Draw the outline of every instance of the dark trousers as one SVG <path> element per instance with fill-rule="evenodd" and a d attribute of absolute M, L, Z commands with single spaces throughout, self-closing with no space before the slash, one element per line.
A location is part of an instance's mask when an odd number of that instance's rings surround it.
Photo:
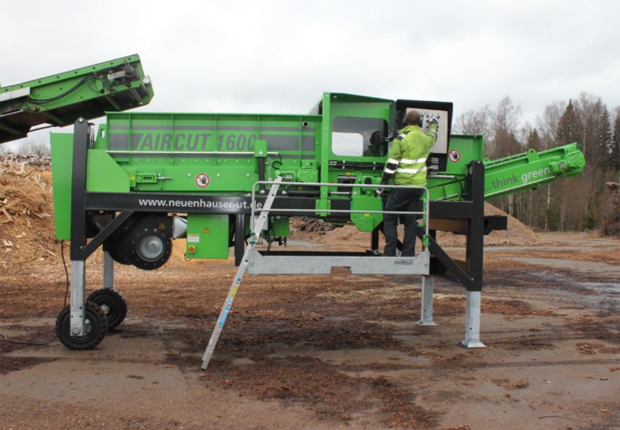
<path fill-rule="evenodd" d="M 384 251 L 384 255 L 389 256 L 395 256 L 398 237 L 397 230 L 397 224 L 398 218 L 404 219 L 405 233 L 402 250 L 402 257 L 413 257 L 415 253 L 415 245 L 417 224 L 415 215 L 384 214 L 384 232 L 386 240 L 386 245 Z M 384 211 L 398 211 L 413 212 L 417 203 L 423 195 L 423 190 L 415 189 L 392 189 L 385 207 Z"/>

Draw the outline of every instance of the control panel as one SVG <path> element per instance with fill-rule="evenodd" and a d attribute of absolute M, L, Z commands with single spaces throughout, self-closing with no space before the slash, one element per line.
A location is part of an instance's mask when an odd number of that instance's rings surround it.
<path fill-rule="evenodd" d="M 449 138 L 450 138 L 453 104 L 448 102 L 421 101 L 415 100 L 397 100 L 396 105 L 396 119 L 399 127 L 404 126 L 404 120 L 408 112 L 412 110 L 417 110 L 423 118 L 422 129 L 425 133 L 428 132 L 429 121 L 434 117 L 438 119 L 438 134 L 436 142 L 430 151 L 430 155 L 427 162 L 427 167 L 429 172 L 436 171 L 445 171 L 447 163 L 447 155 L 449 151 Z"/>

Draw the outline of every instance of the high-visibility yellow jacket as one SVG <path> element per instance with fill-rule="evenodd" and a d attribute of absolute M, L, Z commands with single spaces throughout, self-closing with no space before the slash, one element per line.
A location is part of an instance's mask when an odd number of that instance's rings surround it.
<path fill-rule="evenodd" d="M 382 183 L 387 183 L 392 175 L 394 176 L 394 184 L 399 185 L 422 186 L 426 186 L 426 163 L 431 148 L 435 142 L 437 137 L 437 125 L 432 123 L 429 127 L 429 133 L 425 134 L 419 126 L 414 125 L 406 127 L 399 131 L 399 135 L 393 140 L 384 171 Z"/>

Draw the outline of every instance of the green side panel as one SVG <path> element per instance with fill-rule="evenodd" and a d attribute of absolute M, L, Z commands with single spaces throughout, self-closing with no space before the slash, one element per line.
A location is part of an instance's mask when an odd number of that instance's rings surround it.
<path fill-rule="evenodd" d="M 479 135 L 474 136 L 464 135 L 451 135 L 449 142 L 449 147 L 450 153 L 455 155 L 448 158 L 445 172 L 441 172 L 449 175 L 452 174 L 465 174 L 467 167 L 472 161 L 484 159 L 484 143 L 483 136 Z"/>
<path fill-rule="evenodd" d="M 257 140 L 255 143 L 254 152 L 254 156 L 258 158 L 265 158 L 267 157 L 268 147 L 268 142 L 265 140 Z"/>
<path fill-rule="evenodd" d="M 387 152 L 382 156 L 370 154 L 365 151 L 366 143 L 372 141 L 376 132 L 383 136 L 388 136 L 393 112 L 393 100 L 339 93 L 324 93 L 322 103 L 323 120 L 322 140 L 325 144 L 321 147 L 320 156 L 321 169 L 320 174 L 320 183 L 338 183 L 338 178 L 342 176 L 351 176 L 370 175 L 380 177 L 383 165 L 387 157 Z M 316 207 L 328 209 L 328 193 L 338 190 L 334 187 L 320 187 L 320 200 Z M 372 169 L 378 165 L 381 169 Z"/>
<path fill-rule="evenodd" d="M 435 178 L 427 177 L 428 181 L 427 186 L 430 192 L 431 200 L 460 200 L 465 186 L 465 179 L 468 165 L 475 160 L 483 160 L 484 146 L 483 136 L 478 135 L 474 136 L 468 135 L 451 135 L 449 143 L 450 155 L 447 162 L 446 170 L 438 173 L 441 178 Z"/>
<path fill-rule="evenodd" d="M 321 117 L 316 115 L 305 115 L 190 113 L 109 113 L 106 126 L 100 127 L 94 149 L 104 150 L 124 169 L 133 177 L 130 191 L 149 192 L 181 192 L 216 193 L 249 192 L 259 176 L 259 162 L 266 165 L 266 178 L 276 178 L 276 171 L 290 172 L 293 179 L 298 177 L 297 172 L 303 170 L 303 177 L 312 177 L 311 169 L 317 170 L 316 153 L 320 145 Z M 151 181 L 151 174 L 159 174 L 159 180 Z"/>
<path fill-rule="evenodd" d="M 269 232 L 272 237 L 290 237 L 290 233 L 289 218 L 272 218 L 270 221 L 270 228 Z"/>
<path fill-rule="evenodd" d="M 73 145 L 73 134 L 51 133 L 52 176 L 53 182 L 54 220 L 55 218 L 56 237 L 60 240 L 70 240 L 71 226 L 71 196 Z"/>
<path fill-rule="evenodd" d="M 383 218 L 382 214 L 366 213 L 351 213 L 351 221 L 357 226 L 360 231 L 367 232 L 371 232 L 382 222 Z M 382 211 L 383 209 L 382 201 L 376 197 L 366 196 L 354 196 L 352 200 L 352 204 L 351 206 L 352 210 Z"/>
<path fill-rule="evenodd" d="M 87 191 L 94 192 L 129 192 L 130 188 L 130 181 L 129 176 L 125 170 L 117 164 L 115 160 L 104 151 L 100 150 L 89 150 L 87 161 Z"/>
<path fill-rule="evenodd" d="M 187 258 L 208 259 L 228 259 L 229 253 L 229 215 L 216 215 L 188 214 L 187 219 L 188 223 L 187 228 L 186 254 Z"/>

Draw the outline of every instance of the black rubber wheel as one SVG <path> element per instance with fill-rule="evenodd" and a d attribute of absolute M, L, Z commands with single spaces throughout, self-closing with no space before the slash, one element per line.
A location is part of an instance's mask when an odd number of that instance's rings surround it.
<path fill-rule="evenodd" d="M 172 241 L 166 233 L 156 228 L 135 228 L 126 234 L 122 241 L 122 248 L 123 252 L 134 266 L 144 270 L 154 270 L 159 268 L 167 262 L 171 254 L 172 246 Z"/>
<path fill-rule="evenodd" d="M 131 262 L 124 253 L 121 246 L 121 240 L 119 236 L 115 236 L 109 240 L 109 244 L 108 242 L 104 250 L 108 252 L 114 261 L 120 264 L 125 265 L 131 265 Z"/>
<path fill-rule="evenodd" d="M 63 309 L 57 318 L 56 325 L 56 333 L 61 343 L 70 350 L 87 350 L 95 348 L 103 339 L 107 331 L 108 324 L 106 316 L 102 309 L 95 303 L 87 301 L 84 308 L 85 314 L 85 327 L 86 335 L 74 337 L 70 335 L 70 320 L 71 318 L 69 305 Z"/>
<path fill-rule="evenodd" d="M 127 303 L 122 293 L 112 289 L 99 289 L 90 294 L 87 300 L 96 304 L 102 309 L 107 318 L 108 326 L 108 330 L 111 330 L 119 326 L 125 318 L 127 313 Z"/>

